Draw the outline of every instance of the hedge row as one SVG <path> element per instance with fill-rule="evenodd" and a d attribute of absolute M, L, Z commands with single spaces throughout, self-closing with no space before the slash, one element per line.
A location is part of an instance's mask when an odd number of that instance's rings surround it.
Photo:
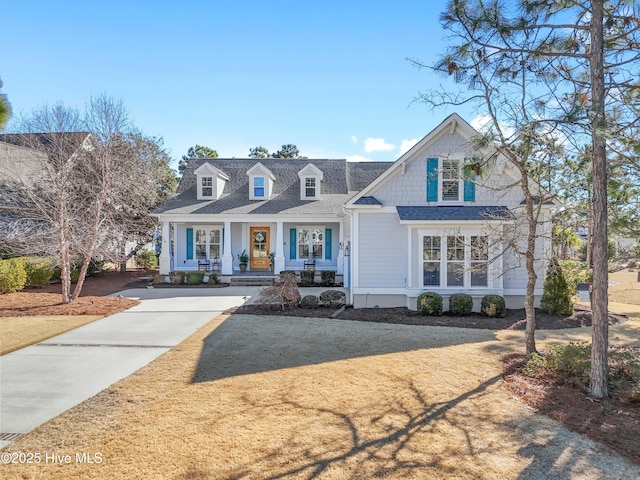
<path fill-rule="evenodd" d="M 50 259 L 43 258 L 24 257 L 4 260 L 0 260 L 0 293 L 9 293 L 23 290 L 26 287 L 36 287 L 41 288 L 47 285 L 54 273 Z"/>
<path fill-rule="evenodd" d="M 424 315 L 438 316 L 443 314 L 443 297 L 439 294 L 435 292 L 424 292 L 418 296 L 417 303 L 418 310 Z M 506 311 L 504 298 L 498 295 L 486 295 L 482 298 L 481 305 L 481 313 L 489 317 L 503 317 Z M 473 306 L 473 300 L 470 295 L 462 293 L 452 294 L 449 299 L 449 309 L 452 314 L 460 316 L 468 315 L 472 312 Z"/>

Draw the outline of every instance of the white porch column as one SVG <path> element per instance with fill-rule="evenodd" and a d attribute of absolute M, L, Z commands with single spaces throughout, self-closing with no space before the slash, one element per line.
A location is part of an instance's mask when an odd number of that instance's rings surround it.
<path fill-rule="evenodd" d="M 233 257 L 231 251 L 231 221 L 225 221 L 224 226 L 223 250 L 222 261 L 222 269 L 221 273 L 224 275 L 233 275 Z"/>
<path fill-rule="evenodd" d="M 274 268 L 274 273 L 278 274 L 285 269 L 284 244 L 283 246 L 284 239 L 283 232 L 283 222 L 278 220 L 276 231 L 276 252 Z"/>
<path fill-rule="evenodd" d="M 162 221 L 161 240 L 161 252 L 159 258 L 159 274 L 169 275 L 171 268 L 170 236 L 170 222 L 166 221 Z"/>
<path fill-rule="evenodd" d="M 344 275 L 344 219 L 340 222 L 339 239 L 339 247 L 337 259 L 337 275 Z"/>

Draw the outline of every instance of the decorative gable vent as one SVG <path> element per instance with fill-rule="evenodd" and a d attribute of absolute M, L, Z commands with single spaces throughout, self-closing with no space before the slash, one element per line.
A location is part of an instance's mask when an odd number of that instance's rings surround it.
<path fill-rule="evenodd" d="M 208 162 L 206 162 L 194 171 L 197 182 L 197 200 L 217 200 L 223 193 L 226 182 L 230 178 L 220 170 L 215 167 Z"/>
<path fill-rule="evenodd" d="M 269 169 L 265 167 L 262 163 L 258 162 L 246 172 L 249 177 L 249 200 L 266 200 L 270 199 L 273 189 L 273 184 L 276 178 Z"/>
<path fill-rule="evenodd" d="M 321 183 L 323 179 L 323 172 L 314 165 L 310 163 L 297 173 L 300 179 L 300 200 L 319 200 L 321 193 Z"/>

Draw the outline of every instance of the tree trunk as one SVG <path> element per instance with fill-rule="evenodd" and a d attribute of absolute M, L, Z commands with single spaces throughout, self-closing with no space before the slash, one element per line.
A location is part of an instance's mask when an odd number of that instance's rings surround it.
<path fill-rule="evenodd" d="M 605 398 L 608 394 L 607 382 L 608 364 L 607 356 L 608 342 L 608 291 L 607 224 L 607 190 L 606 145 L 604 135 L 606 125 L 604 105 L 604 96 L 605 92 L 603 63 L 604 59 L 603 36 L 603 0 L 593 0 L 592 5 L 592 16 L 590 29 L 591 41 L 590 67 L 591 72 L 593 112 L 592 129 L 593 211 L 592 261 L 593 265 L 593 292 L 592 299 L 593 321 L 590 384 L 590 395 L 596 398 Z"/>

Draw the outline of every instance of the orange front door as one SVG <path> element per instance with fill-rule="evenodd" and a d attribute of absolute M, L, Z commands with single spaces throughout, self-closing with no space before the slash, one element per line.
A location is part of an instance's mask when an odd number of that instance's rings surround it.
<path fill-rule="evenodd" d="M 269 239 L 270 231 L 269 227 L 250 227 L 251 248 L 250 249 L 250 270 L 270 270 L 269 251 Z"/>

